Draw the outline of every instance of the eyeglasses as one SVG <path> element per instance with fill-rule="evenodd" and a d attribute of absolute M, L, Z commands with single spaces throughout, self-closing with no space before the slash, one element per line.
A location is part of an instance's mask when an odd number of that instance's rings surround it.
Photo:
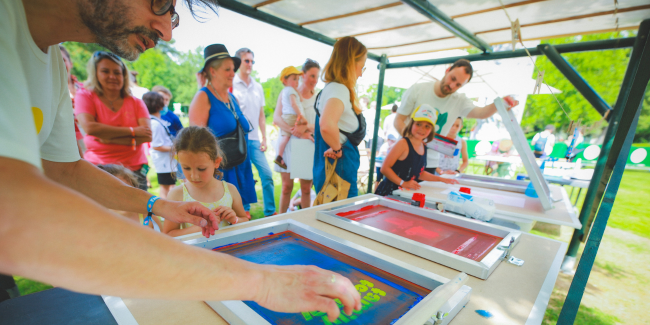
<path fill-rule="evenodd" d="M 172 29 L 178 27 L 179 23 L 179 19 L 180 19 L 178 14 L 175 10 L 175 8 L 173 4 L 173 0 L 151 0 L 151 9 L 155 15 L 160 16 L 167 14 L 169 11 L 171 14 L 171 21 Z"/>
<path fill-rule="evenodd" d="M 246 62 L 244 63 L 251 64 L 255 64 L 255 61 L 254 60 L 246 59 L 242 61 Z"/>

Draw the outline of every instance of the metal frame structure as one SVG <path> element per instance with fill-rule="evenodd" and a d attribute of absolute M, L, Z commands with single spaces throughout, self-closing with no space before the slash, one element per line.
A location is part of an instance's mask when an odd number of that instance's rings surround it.
<path fill-rule="evenodd" d="M 395 275 L 420 286 L 433 290 L 449 280 L 431 272 L 418 268 L 348 241 L 329 234 L 291 219 L 290 219 L 220 234 L 209 239 L 203 238 L 188 241 L 185 243 L 201 248 L 212 249 L 235 243 L 243 242 L 266 236 L 270 233 L 278 233 L 286 231 L 290 231 L 370 265 Z M 248 325 L 271 324 L 241 301 L 209 301 L 205 302 L 224 318 L 229 324 Z M 440 324 L 449 324 L 469 300 L 471 293 L 471 287 L 463 286 L 441 308 L 442 314 L 448 314 Z"/>
<path fill-rule="evenodd" d="M 579 243 L 588 232 L 591 221 L 595 219 L 594 230 L 587 241 L 586 254 L 580 263 L 558 323 L 565 324 L 572 323 L 575 318 L 591 267 L 607 221 L 622 175 L 631 144 L 631 140 L 625 141 L 634 135 L 636 127 L 634 110 L 639 111 L 650 73 L 647 43 L 650 32 L 650 19 L 645 19 L 639 26 L 637 37 L 559 45 L 554 46 L 545 44 L 541 47 L 528 49 L 531 55 L 546 55 L 571 82 L 609 123 L 604 142 L 580 215 L 583 229 L 575 231 L 566 257 L 576 259 Z M 633 47 L 628 67 L 615 105 L 612 110 L 559 54 L 564 53 L 625 48 Z M 368 53 L 368 58 L 380 62 L 379 66 L 380 74 L 377 97 L 377 117 L 382 103 L 385 69 L 427 66 L 452 63 L 461 58 L 471 61 L 479 61 L 522 57 L 528 55 L 525 50 L 490 53 L 490 48 L 475 35 L 508 29 L 501 29 L 465 34 L 466 29 L 449 17 L 432 6 L 425 0 L 402 0 L 402 2 L 413 7 L 431 20 L 407 25 L 394 27 L 389 29 L 404 28 L 427 23 L 436 22 L 452 33 L 482 50 L 483 54 L 409 62 L 391 63 L 385 58 L 373 53 Z M 268 0 L 251 7 L 234 0 L 219 0 L 219 6 L 326 44 L 333 45 L 337 40 L 255 9 L 280 0 Z M 575 20 L 598 16 L 616 14 L 615 10 L 522 25 L 522 27 L 542 25 L 559 21 Z M 371 192 L 373 182 L 377 133 L 379 124 L 375 124 L 367 192 Z M 650 6 L 646 5 L 617 10 L 618 12 L 650 9 Z M 501 9 L 496 7 L 469 13 L 462 16 Z M 505 7 L 522 5 L 538 1 L 531 0 L 516 4 L 510 4 Z M 633 29 L 628 26 L 623 29 Z"/>
<path fill-rule="evenodd" d="M 462 217 L 457 217 L 447 213 L 419 208 L 389 200 L 382 197 L 377 197 L 360 201 L 330 209 L 317 211 L 317 219 L 324 222 L 413 254 L 455 269 L 484 280 L 497 268 L 508 252 L 504 247 L 514 247 L 518 242 L 521 232 Z M 379 205 L 391 208 L 479 232 L 503 238 L 482 260 L 476 261 L 385 231 L 336 215 L 339 213 L 358 209 L 371 205 Z"/>

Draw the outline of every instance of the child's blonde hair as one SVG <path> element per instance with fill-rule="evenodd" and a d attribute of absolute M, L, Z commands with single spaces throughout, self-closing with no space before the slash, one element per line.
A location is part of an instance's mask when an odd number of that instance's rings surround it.
<path fill-rule="evenodd" d="M 103 170 L 116 177 L 126 180 L 130 181 L 133 187 L 138 187 L 139 183 L 134 173 L 130 170 L 123 166 L 114 164 L 105 164 L 101 165 L 97 165 L 97 167 Z"/>
<path fill-rule="evenodd" d="M 206 127 L 190 126 L 182 129 L 178 134 L 174 142 L 174 151 L 177 155 L 181 151 L 188 151 L 194 153 L 206 153 L 211 160 L 215 161 L 219 158 L 226 159 L 222 155 L 217 139 Z M 220 178 L 223 177 L 223 173 L 217 169 L 215 169 L 214 175 Z"/>
<path fill-rule="evenodd" d="M 402 136 L 405 138 L 413 135 L 411 131 L 413 126 L 415 122 L 413 119 L 409 119 L 409 121 L 402 133 Z M 434 139 L 435 135 L 435 125 L 432 125 L 432 129 L 430 133 L 426 139 L 423 141 L 426 143 L 430 142 Z"/>

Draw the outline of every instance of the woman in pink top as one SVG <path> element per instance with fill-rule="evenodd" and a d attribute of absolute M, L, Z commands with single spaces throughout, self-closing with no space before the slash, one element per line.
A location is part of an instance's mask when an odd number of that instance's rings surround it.
<path fill-rule="evenodd" d="M 147 161 L 142 144 L 151 141 L 152 137 L 149 114 L 145 105 L 141 100 L 131 96 L 129 85 L 128 70 L 121 60 L 113 54 L 108 52 L 99 51 L 95 53 L 87 65 L 88 79 L 85 84 L 86 89 L 78 92 L 75 98 L 75 111 L 77 118 L 87 135 L 84 139 L 87 149 L 84 158 L 94 164 L 116 164 L 121 165 L 133 171 L 139 179 L 140 188 L 146 190 L 146 174 L 148 170 Z"/>

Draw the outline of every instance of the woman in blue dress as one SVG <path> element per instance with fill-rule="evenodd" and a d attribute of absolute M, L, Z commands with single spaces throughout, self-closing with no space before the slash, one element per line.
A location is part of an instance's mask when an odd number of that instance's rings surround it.
<path fill-rule="evenodd" d="M 250 132 L 251 127 L 240 109 L 236 99 L 227 91 L 232 85 L 235 74 L 241 63 L 240 58 L 230 56 L 225 46 L 221 44 L 214 44 L 207 47 L 204 52 L 204 66 L 201 71 L 207 82 L 205 87 L 201 88 L 194 98 L 190 106 L 189 113 L 190 125 L 208 127 L 218 139 L 234 131 L 237 126 L 236 113 L 239 122 L 246 133 Z M 249 216 L 250 204 L 257 202 L 257 197 L 250 159 L 248 155 L 242 163 L 228 169 L 219 168 L 223 175 L 223 180 L 236 186 L 241 196 L 246 211 Z M 230 157 L 224 157 L 226 161 Z M 248 135 L 246 134 L 246 142 Z"/>

